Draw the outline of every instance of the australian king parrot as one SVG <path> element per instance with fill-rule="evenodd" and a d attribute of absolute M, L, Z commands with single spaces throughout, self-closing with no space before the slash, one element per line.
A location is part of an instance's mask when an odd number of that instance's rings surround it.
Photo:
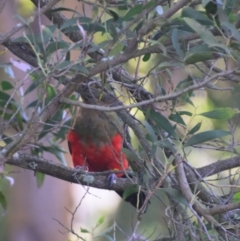
<path fill-rule="evenodd" d="M 129 164 L 125 155 L 122 151 L 123 142 L 123 138 L 120 133 L 122 127 L 116 114 L 117 113 L 106 113 L 96 110 L 84 109 L 84 107 L 73 121 L 72 129 L 69 130 L 67 137 L 69 148 L 71 154 L 74 167 L 80 166 L 84 167 L 91 172 L 98 172 L 112 170 L 129 170 Z M 145 199 L 145 195 L 142 191 L 139 196 L 138 193 L 133 193 L 124 200 L 130 203 L 135 207 L 141 207 Z M 119 178 L 125 178 L 124 172 L 116 175 Z M 122 197 L 124 192 L 117 192 Z"/>

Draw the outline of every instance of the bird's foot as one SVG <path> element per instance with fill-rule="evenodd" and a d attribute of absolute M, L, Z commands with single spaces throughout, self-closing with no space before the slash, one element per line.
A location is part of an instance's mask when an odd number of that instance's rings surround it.
<path fill-rule="evenodd" d="M 111 188 L 112 188 L 113 184 L 115 184 L 117 179 L 117 178 L 116 174 L 112 173 L 113 174 L 109 174 L 107 178 L 108 183 L 108 187 Z"/>

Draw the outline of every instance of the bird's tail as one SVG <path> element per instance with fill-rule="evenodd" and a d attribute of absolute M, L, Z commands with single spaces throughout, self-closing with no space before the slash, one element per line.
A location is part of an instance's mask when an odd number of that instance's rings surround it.
<path fill-rule="evenodd" d="M 125 198 L 124 199 L 125 201 L 130 203 L 130 204 L 136 208 L 141 209 L 142 207 L 145 202 L 146 198 L 146 196 L 145 192 L 144 192 L 140 190 L 140 192 L 135 192 L 131 194 Z M 118 194 L 122 199 L 124 195 L 124 191 L 116 191 L 117 195 Z M 150 202 L 148 200 L 148 202 L 145 208 L 144 212 L 146 212 L 147 209 Z"/>

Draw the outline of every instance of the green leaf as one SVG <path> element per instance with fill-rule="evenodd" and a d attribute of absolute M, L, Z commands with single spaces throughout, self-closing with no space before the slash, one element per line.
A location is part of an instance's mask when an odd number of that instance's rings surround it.
<path fill-rule="evenodd" d="M 144 9 L 148 9 L 154 6 L 155 4 L 155 0 L 151 0 L 149 1 L 148 1 L 146 5 L 145 4 Z"/>
<path fill-rule="evenodd" d="M 71 19 L 64 21 L 65 22 L 61 25 L 60 30 L 67 29 L 69 27 L 70 27 L 74 25 L 76 25 L 77 19 L 82 23 L 81 18 L 79 19 L 79 18 L 71 18 Z M 87 22 L 91 22 L 91 20 L 92 19 L 88 18 L 89 21 Z"/>
<path fill-rule="evenodd" d="M 193 81 L 191 77 L 187 77 L 186 79 L 182 80 L 178 83 L 176 87 L 175 92 L 179 91 L 193 85 Z"/>
<path fill-rule="evenodd" d="M 108 31 L 112 37 L 115 42 L 118 41 L 119 36 L 118 35 L 117 30 L 114 24 L 113 23 L 109 23 L 108 26 Z"/>
<path fill-rule="evenodd" d="M 40 188 L 42 187 L 45 177 L 45 174 L 38 172 L 36 172 L 37 187 Z"/>
<path fill-rule="evenodd" d="M 12 138 L 3 134 L 2 137 L 2 141 L 4 141 L 4 143 L 8 144 L 7 145 L 11 143 L 13 140 Z"/>
<path fill-rule="evenodd" d="M 96 23 L 84 24 L 82 26 L 84 29 L 85 30 L 91 33 L 98 32 L 100 32 L 105 33 L 106 31 L 105 27 L 101 24 L 99 23 L 98 23 L 94 22 Z"/>
<path fill-rule="evenodd" d="M 147 53 L 149 54 L 145 54 L 142 59 L 143 63 L 144 62 L 150 61 L 149 60 L 151 56 L 151 53 Z"/>
<path fill-rule="evenodd" d="M 239 110 L 228 107 L 224 108 L 218 108 L 214 110 L 211 111 L 198 114 L 199 115 L 209 118 L 213 119 L 226 120 L 227 120 L 233 117 L 235 114 L 240 113 L 240 111 Z"/>
<path fill-rule="evenodd" d="M 81 228 L 80 227 L 80 232 L 85 233 L 90 233 L 87 229 Z"/>
<path fill-rule="evenodd" d="M 217 7 L 218 9 L 216 1 L 210 0 L 202 0 L 202 5 L 206 10 L 206 12 L 208 16 L 211 15 L 215 15 L 217 12 Z"/>
<path fill-rule="evenodd" d="M 202 25 L 197 22 L 196 20 L 188 18 L 184 18 L 185 21 L 195 32 L 199 34 L 202 40 L 210 46 L 213 45 L 219 44 L 212 33 L 206 28 Z"/>
<path fill-rule="evenodd" d="M 4 104 L 5 106 L 5 102 L 6 104 L 11 97 L 10 95 L 2 91 L 0 91 L 0 99 Z"/>
<path fill-rule="evenodd" d="M 54 32 L 56 31 L 57 27 L 56 25 L 53 25 L 49 26 L 45 26 L 43 27 L 41 32 L 43 40 L 43 43 L 41 41 L 41 44 L 45 43 L 48 43 L 52 38 L 53 40 Z"/>
<path fill-rule="evenodd" d="M 171 68 L 177 67 L 181 67 L 183 66 L 178 63 L 172 63 L 168 62 L 164 61 L 166 62 L 161 62 L 158 66 L 159 69 L 164 69 L 164 70 L 168 68 L 168 67 Z"/>
<path fill-rule="evenodd" d="M 69 119 L 68 120 L 64 122 L 61 128 L 59 128 L 59 130 L 55 133 L 53 133 L 54 137 L 54 141 L 60 141 L 60 142 L 65 140 L 66 138 L 66 134 L 69 129 L 71 125 L 72 121 L 73 120 Z"/>
<path fill-rule="evenodd" d="M 208 52 L 201 52 L 193 54 L 192 54 L 185 59 L 185 63 L 188 64 L 194 64 L 198 62 L 202 62 L 213 59 L 215 57 L 213 53 L 210 51 L 206 51 Z"/>
<path fill-rule="evenodd" d="M 66 152 L 60 145 L 55 144 L 51 142 L 50 141 L 50 146 L 39 146 L 39 150 L 40 149 L 44 151 L 52 153 L 63 165 L 67 166 L 65 158 L 63 154 L 63 153 L 67 153 Z M 54 121 L 53 123 L 55 123 Z"/>
<path fill-rule="evenodd" d="M 149 118 L 155 122 L 156 124 L 157 125 L 164 130 L 169 134 L 174 137 L 177 138 L 177 136 L 174 130 L 174 128 L 166 117 L 162 115 L 162 114 L 151 109 L 149 113 Z"/>
<path fill-rule="evenodd" d="M 164 139 L 159 141 L 158 141 L 155 143 L 156 145 L 162 147 L 160 148 L 165 148 L 169 149 L 172 153 L 175 153 L 175 148 L 173 143 L 168 139 Z"/>
<path fill-rule="evenodd" d="M 151 149 L 151 153 L 150 154 L 151 158 L 154 158 L 156 154 L 157 148 L 158 147 L 154 144 L 153 144 Z"/>
<path fill-rule="evenodd" d="M 169 115 L 169 118 L 170 120 L 182 125 L 186 126 L 186 125 L 180 114 L 177 112 L 178 113 L 173 113 Z"/>
<path fill-rule="evenodd" d="M 73 15 L 76 15 L 81 16 L 79 12 L 72 9 L 71 8 L 59 7 L 60 8 L 56 8 L 48 10 L 47 13 L 54 13 L 63 11 L 67 11 L 73 13 L 75 14 Z"/>
<path fill-rule="evenodd" d="M 182 52 L 178 39 L 179 41 L 179 31 L 178 29 L 174 29 L 172 33 L 171 39 L 173 44 L 173 46 L 175 49 L 179 57 L 182 59 L 184 58 L 184 55 L 183 50 Z"/>
<path fill-rule="evenodd" d="M 7 202 L 5 197 L 1 191 L 0 192 L 0 203 L 2 206 L 4 210 L 5 212 L 7 208 Z"/>
<path fill-rule="evenodd" d="M 42 78 L 38 78 L 36 79 L 38 80 L 34 81 L 33 82 L 27 89 L 24 94 L 25 97 L 28 93 L 29 93 L 36 89 L 42 82 L 44 80 L 43 76 Z"/>
<path fill-rule="evenodd" d="M 95 228 L 99 227 L 104 221 L 105 217 L 103 216 L 101 216 L 98 220 L 96 225 Z"/>
<path fill-rule="evenodd" d="M 232 12 L 235 2 L 238 2 L 235 0 L 225 0 L 225 4 L 224 8 L 226 12 L 226 13 L 228 16 L 232 14 Z"/>
<path fill-rule="evenodd" d="M 110 57 L 111 55 L 110 59 L 111 58 L 114 56 L 119 56 L 122 51 L 123 51 L 124 45 L 120 42 L 116 42 L 116 43 L 111 50 L 109 54 Z"/>
<path fill-rule="evenodd" d="M 202 122 L 200 122 L 196 124 L 188 133 L 188 135 L 196 133 L 198 130 L 199 132 L 199 130 L 201 127 Z"/>
<path fill-rule="evenodd" d="M 134 185 L 130 185 L 124 190 L 123 197 L 121 198 L 125 199 L 132 195 L 132 194 L 137 193 L 138 193 L 139 189 L 138 185 L 136 184 L 132 184 Z"/>
<path fill-rule="evenodd" d="M 79 65 L 76 65 L 78 71 L 82 73 L 83 74 L 88 75 L 89 73 L 88 69 L 84 66 L 77 64 Z M 74 69 L 73 67 L 72 69 Z"/>
<path fill-rule="evenodd" d="M 240 202 L 240 192 L 238 192 L 234 194 L 233 197 L 233 202 L 236 203 Z"/>
<path fill-rule="evenodd" d="M 119 18 L 118 14 L 114 11 L 110 9 L 107 9 L 107 13 L 113 17 L 114 21 L 117 21 Z"/>
<path fill-rule="evenodd" d="M 122 149 L 124 154 L 126 155 L 127 159 L 128 161 L 129 159 L 129 162 L 138 160 L 139 158 L 137 155 L 137 154 L 130 150 L 126 148 L 124 148 Z"/>
<path fill-rule="evenodd" d="M 234 25 L 226 21 L 222 23 L 221 24 L 223 28 L 224 26 L 230 30 L 233 37 L 235 37 L 238 42 L 240 42 L 240 34 L 239 32 Z"/>
<path fill-rule="evenodd" d="M 182 95 L 181 98 L 181 99 L 194 107 L 194 103 L 192 101 L 190 97 L 193 97 L 194 95 L 195 94 L 191 91 L 189 91 L 189 92 Z"/>
<path fill-rule="evenodd" d="M 59 41 L 57 42 L 53 42 L 49 43 L 49 45 L 47 47 L 46 51 L 47 55 L 50 55 L 60 49 L 68 49 L 70 46 L 70 44 L 63 41 Z"/>
<path fill-rule="evenodd" d="M 60 30 L 64 30 L 62 29 L 68 28 L 76 24 L 77 23 L 77 19 L 81 24 L 86 23 L 91 23 L 92 21 L 92 19 L 87 17 L 80 17 L 82 18 L 77 17 L 75 18 L 71 18 L 63 23 L 60 28 Z"/>
<path fill-rule="evenodd" d="M 97 21 L 97 19 L 99 15 L 99 8 L 97 4 L 93 4 L 91 8 L 91 12 L 92 20 L 93 22 Z"/>
<path fill-rule="evenodd" d="M 20 112 L 16 112 L 19 110 L 14 106 L 13 109 L 15 113 L 18 113 L 16 114 L 16 118 L 18 125 L 18 127 L 21 129 L 19 130 L 23 130 L 23 119 L 20 113 Z"/>
<path fill-rule="evenodd" d="M 54 87 L 50 85 L 48 85 L 46 89 L 47 96 L 46 100 L 46 104 L 50 102 L 56 95 L 56 91 Z"/>
<path fill-rule="evenodd" d="M 206 142 L 214 139 L 223 137 L 231 134 L 230 132 L 222 130 L 210 130 L 212 131 L 207 131 L 199 133 L 191 137 L 184 145 L 184 147 L 190 146 Z"/>
<path fill-rule="evenodd" d="M 63 70 L 68 68 L 72 66 L 72 62 L 70 61 L 63 61 L 59 63 L 54 67 L 58 70 Z"/>
<path fill-rule="evenodd" d="M 8 81 L 2 80 L 4 81 L 1 81 L 2 90 L 6 91 L 14 88 L 10 82 Z"/>
<path fill-rule="evenodd" d="M 36 107 L 39 102 L 39 100 L 38 99 L 33 101 L 27 105 L 26 109 Z"/>
<path fill-rule="evenodd" d="M 123 19 L 126 21 L 130 20 L 133 16 L 139 14 L 141 11 L 142 13 L 143 8 L 143 4 L 137 4 L 137 5 L 129 10 L 126 14 Z"/>
<path fill-rule="evenodd" d="M 192 116 L 192 113 L 187 111 L 180 111 L 178 112 L 181 116 L 182 115 Z"/>
<path fill-rule="evenodd" d="M 211 26 L 213 25 L 213 21 L 211 20 L 206 16 L 200 12 L 194 9 L 189 7 L 185 7 L 184 9 L 183 7 L 182 15 L 183 19 L 185 17 L 191 18 L 189 19 L 193 19 L 195 20 L 201 24 Z"/>
<path fill-rule="evenodd" d="M 157 141 L 157 137 L 152 127 L 148 122 L 148 121 L 145 120 L 143 123 L 150 136 L 152 142 L 156 142 Z"/>
<path fill-rule="evenodd" d="M 211 47 L 210 49 L 209 46 L 205 43 L 201 44 L 195 45 L 191 47 L 189 53 L 191 54 L 195 54 L 203 52 L 207 52 L 211 51 Z"/>

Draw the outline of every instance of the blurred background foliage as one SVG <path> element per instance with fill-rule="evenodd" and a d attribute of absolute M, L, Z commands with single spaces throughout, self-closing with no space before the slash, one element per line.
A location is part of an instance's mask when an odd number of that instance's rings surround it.
<path fill-rule="evenodd" d="M 2 131 L 1 147 L 11 143 L 17 133 L 24 130 L 34 110 L 41 112 L 56 96 L 63 88 L 61 84 L 66 76 L 70 79 L 77 73 L 88 75 L 88 69 L 96 63 L 86 56 L 102 49 L 107 53 L 101 61 L 108 61 L 122 54 L 128 46 L 128 42 L 140 31 L 142 26 L 152 19 L 158 18 L 159 23 L 141 39 L 138 49 L 143 49 L 154 45 L 158 46 L 158 52 L 144 54 L 126 61 L 121 68 L 128 72 L 134 82 L 153 95 L 162 95 L 173 94 L 201 81 L 214 74 L 230 70 L 239 66 L 240 35 L 239 30 L 239 1 L 227 0 L 217 4 L 212 1 L 190 1 L 166 21 L 159 17 L 179 1 L 167 1 L 162 5 L 155 8 L 145 16 L 143 12 L 152 7 L 156 1 L 60 1 L 57 10 L 69 18 L 61 26 L 60 31 L 44 16 L 27 25 L 25 30 L 16 34 L 17 42 L 24 42 L 32 45 L 33 56 L 37 56 L 37 67 L 26 70 L 27 66 L 17 62 L 15 55 L 3 48 L 1 56 L 1 86 L 0 90 L 1 113 L 8 124 L 8 129 Z M 208 83 L 207 87 L 185 93 L 178 98 L 154 104 L 155 109 L 168 119 L 167 125 L 154 123 L 155 127 L 164 129 L 170 137 L 172 132 L 189 144 L 185 149 L 188 161 L 195 167 L 203 166 L 221 159 L 237 155 L 239 151 L 239 77 L 232 74 L 228 79 L 224 76 Z M 6 199 L 7 209 L 2 208 L 2 215 L 0 219 L 0 239 L 8 241 L 35 240 L 75 240 L 76 236 L 67 234 L 61 224 L 68 227 L 71 222 L 71 214 L 67 210 L 74 210 L 87 190 L 79 185 L 68 183 L 38 174 L 34 176 L 32 172 L 7 166 L 0 182 L 0 193 L 4 195 L 0 200 L 3 206 Z M 90 188 L 91 195 L 84 197 L 83 202 L 74 219 L 74 227 L 85 240 L 126 240 L 136 222 L 136 213 L 130 205 L 123 202 L 112 192 Z M 67 151 L 65 140 L 65 134 L 71 123 L 71 117 L 75 109 L 65 105 L 45 124 L 35 143 L 24 151 L 39 156 L 43 156 L 61 164 L 71 166 L 71 159 Z M 139 233 L 146 238 L 133 240 L 156 240 L 169 234 L 168 226 L 170 222 L 164 215 L 169 204 L 168 194 L 184 206 L 183 196 L 175 194 L 173 190 L 168 192 L 161 190 L 151 199 L 151 204 L 140 225 Z M 36 9 L 31 0 L 13 0 L 7 2 L 1 17 L 2 23 L 8 18 L 8 23 L 1 25 L 1 32 L 6 32 L 18 23 L 32 15 Z M 127 105 L 137 101 L 119 81 L 110 80 L 122 102 Z M 81 41 L 74 43 L 69 41 L 65 34 L 76 31 L 87 34 L 86 40 L 89 45 L 86 53 L 78 50 L 85 44 Z M 201 143 L 192 139 L 197 133 L 219 129 L 217 142 L 213 136 L 210 132 Z M 131 114 L 144 124 L 146 113 L 140 108 L 131 108 Z M 229 185 L 228 173 L 226 172 L 221 180 L 217 175 L 211 178 L 213 184 Z M 229 193 L 230 187 L 223 188 L 212 187 L 217 196 Z M 96 78 L 104 87 L 111 76 L 98 74 Z M 130 129 L 132 146 L 136 149 L 140 149 L 138 139 Z M 151 139 L 152 129 L 146 125 L 143 128 L 147 140 Z M 166 159 L 161 147 L 158 145 L 154 154 Z M 229 137 L 220 130 L 229 131 L 229 127 L 235 143 L 229 143 Z M 58 77 L 58 82 L 49 83 L 45 78 L 49 75 Z M 201 114 L 217 110 L 219 111 L 212 119 Z M 141 14 L 143 15 L 142 20 L 137 21 L 128 28 L 125 27 Z M 80 96 L 74 93 L 70 99 L 77 100 Z M 9 176 L 15 180 L 12 186 L 7 178 Z M 200 38 L 190 39 L 194 34 L 198 34 Z M 213 29 L 219 30 L 218 34 L 212 33 Z M 123 35 L 119 37 L 119 31 L 123 31 Z M 217 151 L 222 146 L 224 151 Z M 199 148 L 189 147 L 193 144 Z M 207 139 L 213 141 L 206 144 Z M 168 126 L 174 127 L 173 132 Z M 156 143 L 150 141 L 153 147 Z M 186 240 L 192 240 L 187 236 Z M 219 114 L 224 117 L 218 118 Z M 152 115 L 149 119 L 154 120 Z"/>

